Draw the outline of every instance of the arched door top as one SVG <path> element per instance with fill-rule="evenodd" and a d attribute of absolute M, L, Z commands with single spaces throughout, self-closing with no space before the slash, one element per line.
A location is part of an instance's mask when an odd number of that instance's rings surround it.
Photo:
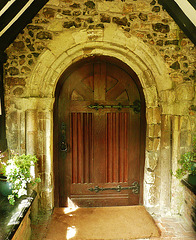
<path fill-rule="evenodd" d="M 80 31 L 74 34 L 74 37 L 66 32 L 56 39 L 52 41 L 47 50 L 40 56 L 28 83 L 26 95 L 32 97 L 54 97 L 56 86 L 60 77 L 66 69 L 79 60 L 90 56 L 101 55 L 117 58 L 126 64 L 136 73 L 139 78 L 145 94 L 146 102 L 151 102 L 147 100 L 152 98 L 152 91 L 154 95 L 153 101 L 158 103 L 158 92 L 173 88 L 172 87 L 172 83 L 167 72 L 164 62 L 160 54 L 135 37 L 131 36 L 127 37 L 118 29 L 114 30 L 113 34 L 113 38 L 108 39 L 108 29 L 105 28 L 103 36 L 99 40 L 91 41 L 89 37 L 89 32 Z M 120 34 L 121 35 L 120 42 L 119 39 Z"/>

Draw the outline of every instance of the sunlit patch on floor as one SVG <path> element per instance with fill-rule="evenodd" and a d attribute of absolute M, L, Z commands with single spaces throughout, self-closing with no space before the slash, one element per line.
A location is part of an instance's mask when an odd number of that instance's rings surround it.
<path fill-rule="evenodd" d="M 70 239 L 74 237 L 76 234 L 76 227 L 74 226 L 70 227 L 67 228 L 67 232 L 66 239 Z"/>
<path fill-rule="evenodd" d="M 75 204 L 73 202 L 69 197 L 68 200 L 68 207 L 64 209 L 64 212 L 65 214 L 70 213 L 76 211 L 79 207 Z"/>

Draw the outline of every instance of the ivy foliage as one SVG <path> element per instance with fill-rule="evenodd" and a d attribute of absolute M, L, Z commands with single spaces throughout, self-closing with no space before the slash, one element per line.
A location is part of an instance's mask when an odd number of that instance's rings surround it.
<path fill-rule="evenodd" d="M 184 153 L 181 157 L 179 161 L 178 162 L 180 166 L 181 167 L 176 170 L 176 174 L 173 174 L 179 179 L 180 179 L 186 175 L 189 174 L 196 175 L 196 137 L 194 137 L 193 140 L 193 147 L 192 151 Z"/>
<path fill-rule="evenodd" d="M 35 167 L 35 165 L 38 160 L 35 155 L 27 155 L 23 154 L 23 155 L 14 154 L 11 159 L 7 160 L 6 162 L 2 162 L 3 168 L 3 173 L 7 178 L 7 182 L 11 183 L 12 194 L 8 195 L 9 204 L 14 205 L 15 201 L 15 198 L 19 198 L 23 195 L 27 195 L 27 184 L 31 184 L 34 185 L 42 180 L 38 177 L 36 178 L 32 176 L 31 169 L 31 168 Z"/>

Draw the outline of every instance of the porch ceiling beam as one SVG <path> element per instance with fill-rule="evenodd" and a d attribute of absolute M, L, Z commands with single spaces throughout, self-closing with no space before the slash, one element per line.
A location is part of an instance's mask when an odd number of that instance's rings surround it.
<path fill-rule="evenodd" d="M 10 5 L 6 10 L 6 4 L 9 4 L 9 1 L 3 1 L 7 3 L 3 5 L 1 5 L 0 16 L 0 52 L 3 52 L 14 40 L 17 36 L 33 18 L 39 11 L 48 1 L 48 0 L 19 0 L 11 1 L 13 0 L 10 1 Z"/>
<path fill-rule="evenodd" d="M 172 0 L 168 1 L 162 0 L 158 0 L 159 4 L 161 4 L 166 10 L 178 25 L 191 41 L 196 45 L 196 27 L 186 14 L 183 11 L 176 2 L 177 1 Z M 195 10 L 196 7 L 195 0 L 189 0 L 188 2 L 189 2 Z M 196 11 L 195 12 L 196 14 Z"/>

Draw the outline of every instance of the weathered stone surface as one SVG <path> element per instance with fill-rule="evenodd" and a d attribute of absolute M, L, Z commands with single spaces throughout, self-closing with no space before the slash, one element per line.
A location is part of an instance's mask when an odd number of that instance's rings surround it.
<path fill-rule="evenodd" d="M 176 98 L 175 93 L 174 91 L 170 90 L 166 91 L 162 91 L 160 94 L 161 101 L 165 102 L 169 104 L 174 103 Z"/>
<path fill-rule="evenodd" d="M 151 172 L 147 171 L 146 178 L 146 183 L 149 184 L 154 184 L 155 182 L 155 178 L 156 176 L 154 172 Z"/>
<path fill-rule="evenodd" d="M 156 45 L 161 46 L 163 46 L 163 40 L 158 40 L 156 43 Z"/>
<path fill-rule="evenodd" d="M 73 16 L 77 16 L 81 15 L 81 11 L 79 9 L 78 11 L 74 11 L 72 14 Z"/>
<path fill-rule="evenodd" d="M 167 25 L 160 23 L 155 23 L 157 24 L 152 24 L 152 27 L 154 31 L 163 33 L 167 33 L 171 30 L 170 29 L 169 25 Z"/>
<path fill-rule="evenodd" d="M 190 77 L 190 78 L 196 82 L 196 70 L 193 70 L 192 74 L 188 76 Z"/>
<path fill-rule="evenodd" d="M 167 40 L 166 42 L 165 40 L 165 45 L 178 45 L 179 44 L 179 40 Z"/>
<path fill-rule="evenodd" d="M 43 14 L 45 18 L 49 19 L 53 19 L 55 14 L 55 10 L 52 8 L 44 8 L 43 10 Z"/>
<path fill-rule="evenodd" d="M 146 14 L 141 13 L 140 12 L 139 17 L 142 21 L 147 21 L 148 19 L 148 15 Z"/>
<path fill-rule="evenodd" d="M 22 50 L 25 46 L 24 42 L 22 41 L 14 41 L 13 44 L 13 46 L 17 48 Z"/>
<path fill-rule="evenodd" d="M 129 17 L 129 18 L 132 22 L 134 19 L 137 19 L 137 15 L 133 13 L 134 14 L 130 14 Z"/>
<path fill-rule="evenodd" d="M 117 17 L 113 17 L 113 22 L 119 25 L 121 25 L 126 26 L 128 22 L 127 18 L 125 17 L 121 18 Z"/>
<path fill-rule="evenodd" d="M 154 6 L 152 9 L 153 12 L 160 12 L 160 6 Z"/>
<path fill-rule="evenodd" d="M 146 155 L 146 169 L 147 167 L 148 171 L 152 171 L 152 172 L 156 169 L 158 162 L 158 157 L 157 153 L 153 152 L 147 152 Z"/>
<path fill-rule="evenodd" d="M 176 97 L 178 101 L 185 100 L 191 100 L 193 99 L 195 95 L 194 93 L 194 89 L 192 85 L 193 84 L 180 84 L 176 89 Z"/>
<path fill-rule="evenodd" d="M 25 74 L 26 73 L 30 72 L 31 70 L 29 67 L 25 66 L 24 65 L 21 69 L 21 73 Z"/>
<path fill-rule="evenodd" d="M 69 6 L 72 8 L 80 8 L 80 4 L 75 3 Z"/>
<path fill-rule="evenodd" d="M 34 44 L 28 44 L 27 47 L 28 47 L 30 51 L 35 51 Z"/>
<path fill-rule="evenodd" d="M 87 21 L 85 22 L 92 23 L 94 22 L 93 18 L 89 18 L 85 20 Z"/>
<path fill-rule="evenodd" d="M 52 39 L 52 34 L 50 32 L 44 31 L 40 31 L 42 32 L 37 33 L 36 38 L 39 39 L 43 40 L 46 39 Z"/>
<path fill-rule="evenodd" d="M 181 131 L 180 138 L 180 143 L 181 147 L 186 148 L 191 147 L 191 141 L 192 137 L 190 132 L 188 131 Z"/>
<path fill-rule="evenodd" d="M 180 69 L 180 65 L 178 61 L 175 62 L 169 67 L 176 70 Z"/>
<path fill-rule="evenodd" d="M 101 24 L 97 24 L 96 27 L 97 28 L 104 28 L 104 24 L 100 23 Z"/>
<path fill-rule="evenodd" d="M 29 65 L 33 65 L 34 63 L 33 59 L 30 59 L 28 62 Z"/>
<path fill-rule="evenodd" d="M 100 14 L 100 18 L 101 22 L 103 22 L 110 23 L 111 21 L 111 17 L 109 15 L 105 14 Z"/>
<path fill-rule="evenodd" d="M 7 77 L 5 78 L 6 84 L 6 85 L 11 86 L 17 86 L 15 85 L 25 86 L 26 82 L 24 78 L 14 77 Z"/>
<path fill-rule="evenodd" d="M 71 16 L 71 11 L 69 10 L 63 10 L 62 13 L 63 15 L 67 15 Z"/>
<path fill-rule="evenodd" d="M 11 67 L 7 70 L 8 72 L 11 76 L 18 75 L 19 73 L 19 69 L 15 67 Z"/>
<path fill-rule="evenodd" d="M 89 8 L 94 9 L 95 7 L 95 3 L 92 1 L 89 1 L 85 2 L 85 5 Z"/>
<path fill-rule="evenodd" d="M 81 24 L 79 23 L 77 23 L 73 21 L 67 21 L 69 22 L 64 22 L 63 25 L 64 28 L 68 28 L 75 27 L 77 28 L 81 26 Z"/>
<path fill-rule="evenodd" d="M 23 88 L 18 87 L 14 89 L 13 92 L 14 95 L 18 95 L 18 96 L 23 94 L 24 91 Z"/>
<path fill-rule="evenodd" d="M 156 0 L 154 0 L 149 4 L 154 5 L 156 4 Z"/>
<path fill-rule="evenodd" d="M 132 12 L 134 12 L 135 6 L 134 4 L 126 4 L 123 8 L 123 12 L 124 14 L 128 14 Z"/>
<path fill-rule="evenodd" d="M 44 28 L 42 26 L 34 25 L 30 25 L 32 24 L 28 25 L 27 26 L 28 31 L 29 30 L 33 30 L 31 31 L 36 30 L 40 30 Z"/>
<path fill-rule="evenodd" d="M 34 52 L 32 54 L 36 59 L 40 54 L 41 53 Z"/>

